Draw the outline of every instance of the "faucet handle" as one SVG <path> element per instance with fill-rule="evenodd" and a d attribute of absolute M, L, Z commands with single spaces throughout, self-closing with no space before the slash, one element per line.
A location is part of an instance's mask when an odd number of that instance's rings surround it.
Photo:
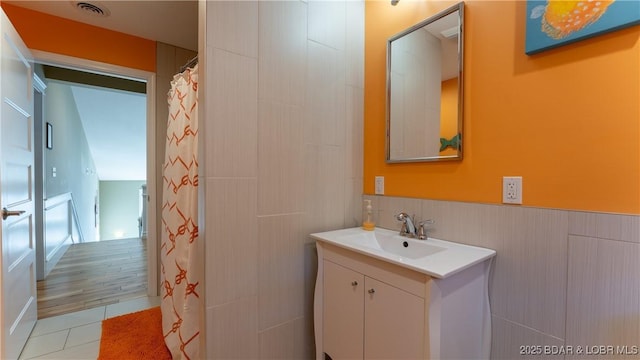
<path fill-rule="evenodd" d="M 408 214 L 404 213 L 405 212 L 401 212 L 396 215 L 395 216 L 398 221 L 406 222 L 406 219 L 409 218 Z"/>
<path fill-rule="evenodd" d="M 418 232 L 417 236 L 419 240 L 424 240 L 427 238 L 426 229 L 425 227 L 428 225 L 431 225 L 435 223 L 435 221 L 430 219 L 428 220 L 420 221 L 418 225 Z"/>

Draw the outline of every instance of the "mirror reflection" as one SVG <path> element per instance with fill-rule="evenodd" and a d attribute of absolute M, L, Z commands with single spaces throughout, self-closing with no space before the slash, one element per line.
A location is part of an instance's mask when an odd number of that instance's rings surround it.
<path fill-rule="evenodd" d="M 387 48 L 387 162 L 403 162 L 453 160 L 462 159 L 462 98 L 463 2 L 411 27 L 389 39 Z"/>

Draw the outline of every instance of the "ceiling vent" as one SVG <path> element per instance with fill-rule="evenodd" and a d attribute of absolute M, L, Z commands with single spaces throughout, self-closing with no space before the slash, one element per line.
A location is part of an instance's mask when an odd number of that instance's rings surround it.
<path fill-rule="evenodd" d="M 92 16 L 101 17 L 106 17 L 110 15 L 110 12 L 104 5 L 97 2 L 77 1 L 72 3 L 73 6 L 81 12 Z"/>

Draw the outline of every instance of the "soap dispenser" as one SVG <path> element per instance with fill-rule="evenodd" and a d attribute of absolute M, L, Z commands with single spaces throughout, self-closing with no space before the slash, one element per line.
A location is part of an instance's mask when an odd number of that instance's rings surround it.
<path fill-rule="evenodd" d="M 373 216 L 373 211 L 370 199 L 365 199 L 364 201 L 363 216 L 362 228 L 365 230 L 369 231 L 373 231 L 375 228 L 375 224 Z"/>

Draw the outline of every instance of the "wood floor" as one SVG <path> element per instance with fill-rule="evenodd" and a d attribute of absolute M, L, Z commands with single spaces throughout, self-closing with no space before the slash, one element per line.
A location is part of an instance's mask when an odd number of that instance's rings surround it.
<path fill-rule="evenodd" d="M 120 302 L 147 295 L 147 268 L 146 241 L 139 239 L 124 239 L 84 243 L 71 245 L 64 255 L 44 281 L 37 281 L 38 305 L 38 315 L 39 319 Z"/>

